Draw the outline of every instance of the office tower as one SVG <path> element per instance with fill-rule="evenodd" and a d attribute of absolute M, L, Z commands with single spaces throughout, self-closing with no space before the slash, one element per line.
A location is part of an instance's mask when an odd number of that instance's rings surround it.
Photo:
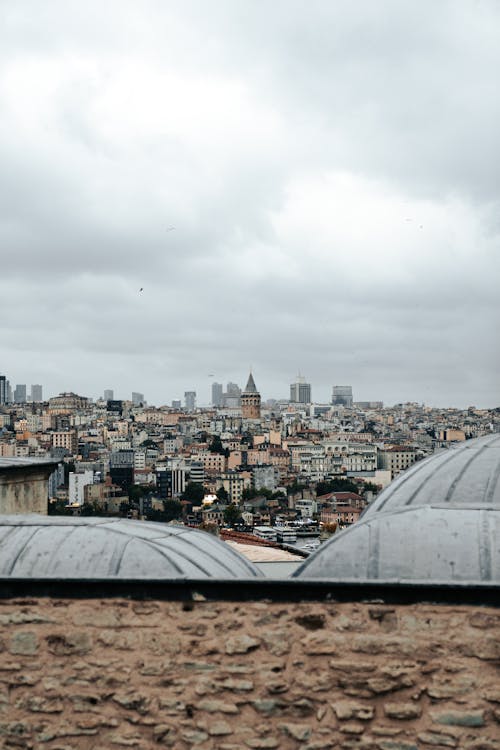
<path fill-rule="evenodd" d="M 212 397 L 212 405 L 218 407 L 222 406 L 223 391 L 223 387 L 221 383 L 214 382 L 211 389 Z"/>
<path fill-rule="evenodd" d="M 190 412 L 194 411 L 196 407 L 196 391 L 188 391 L 184 393 L 185 405 L 186 410 Z"/>
<path fill-rule="evenodd" d="M 14 403 L 26 403 L 26 384 L 19 384 L 15 386 L 14 395 Z"/>
<path fill-rule="evenodd" d="M 245 389 L 241 395 L 241 401 L 242 417 L 245 419 L 260 419 L 260 415 L 261 399 L 260 394 L 257 390 L 252 373 L 250 373 Z"/>
<path fill-rule="evenodd" d="M 136 392 L 132 392 L 132 402 L 134 406 L 138 406 L 143 405 L 145 401 L 143 393 Z"/>
<path fill-rule="evenodd" d="M 236 408 L 240 406 L 241 400 L 241 390 L 237 384 L 228 381 L 227 385 L 226 392 L 223 393 L 222 400 L 222 406 L 229 408 Z"/>
<path fill-rule="evenodd" d="M 294 403 L 300 403 L 304 404 L 311 403 L 311 385 L 305 381 L 303 376 L 298 375 L 296 382 L 290 385 L 290 401 Z"/>
<path fill-rule="evenodd" d="M 36 384 L 35 385 L 31 385 L 31 401 L 34 402 L 41 402 L 43 401 L 42 390 L 42 385 Z"/>
<path fill-rule="evenodd" d="M 182 407 L 182 403 L 181 400 L 172 400 L 171 405 L 173 409 L 178 409 L 179 411 Z"/>
<path fill-rule="evenodd" d="M 344 407 L 352 408 L 353 403 L 352 386 L 333 386 L 332 395 L 332 404 L 335 405 L 346 406 Z"/>
<path fill-rule="evenodd" d="M 0 405 L 3 405 L 7 403 L 7 383 L 6 376 L 4 375 L 0 375 Z"/>
<path fill-rule="evenodd" d="M 111 389 L 106 389 L 108 390 L 104 390 L 104 400 L 107 401 L 114 400 L 114 391 Z"/>

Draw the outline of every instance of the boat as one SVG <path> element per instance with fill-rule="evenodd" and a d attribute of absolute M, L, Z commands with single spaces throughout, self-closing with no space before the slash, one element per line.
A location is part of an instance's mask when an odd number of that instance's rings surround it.
<path fill-rule="evenodd" d="M 297 542 L 297 536 L 296 529 L 290 526 L 282 525 L 280 526 L 276 525 L 275 528 L 277 535 L 277 540 L 282 543 L 288 544 Z"/>
<path fill-rule="evenodd" d="M 277 542 L 277 533 L 275 528 L 268 526 L 256 526 L 253 530 L 253 534 L 257 537 L 264 540 L 268 541 L 272 541 Z"/>

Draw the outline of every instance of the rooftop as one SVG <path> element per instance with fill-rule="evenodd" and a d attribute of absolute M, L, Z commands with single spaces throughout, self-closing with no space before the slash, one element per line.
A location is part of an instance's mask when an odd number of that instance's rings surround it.
<path fill-rule="evenodd" d="M 250 578 L 261 575 L 257 568 L 228 545 L 209 534 L 186 527 L 113 518 L 83 517 L 63 517 L 31 515 L 0 515 L 0 578 L 95 579 L 162 579 L 219 578 L 223 579 Z"/>
<path fill-rule="evenodd" d="M 359 522 L 335 536 L 308 559 L 296 573 L 297 577 L 349 581 L 373 581 L 399 583 L 413 582 L 451 585 L 458 582 L 469 585 L 489 583 L 500 585 L 500 434 L 471 441 L 433 456 L 415 465 L 396 480 L 364 511 Z"/>

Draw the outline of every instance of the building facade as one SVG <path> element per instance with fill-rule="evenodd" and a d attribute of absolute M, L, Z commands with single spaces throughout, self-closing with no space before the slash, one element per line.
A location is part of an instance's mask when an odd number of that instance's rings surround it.
<path fill-rule="evenodd" d="M 304 377 L 299 375 L 296 382 L 290 385 L 290 401 L 293 403 L 299 403 L 306 404 L 311 403 L 311 385 L 305 381 Z"/>
<path fill-rule="evenodd" d="M 352 386 L 333 386 L 332 393 L 332 404 L 339 406 L 344 406 L 348 408 L 352 408 L 353 404 Z"/>

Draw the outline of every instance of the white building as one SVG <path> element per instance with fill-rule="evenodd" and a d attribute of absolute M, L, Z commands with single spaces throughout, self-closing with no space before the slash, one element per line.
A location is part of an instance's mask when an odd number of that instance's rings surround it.
<path fill-rule="evenodd" d="M 86 470 L 81 473 L 69 472 L 69 482 L 68 505 L 82 505 L 84 500 L 84 486 L 94 483 L 94 472 L 91 470 Z"/>

